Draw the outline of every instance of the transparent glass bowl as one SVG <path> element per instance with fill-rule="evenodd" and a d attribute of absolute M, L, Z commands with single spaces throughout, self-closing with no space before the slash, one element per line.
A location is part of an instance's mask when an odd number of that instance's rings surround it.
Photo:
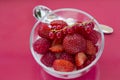
<path fill-rule="evenodd" d="M 33 27 L 32 32 L 31 30 L 30 41 L 30 48 L 33 56 L 36 61 L 46 72 L 55 77 L 66 79 L 70 79 L 75 78 L 82 76 L 82 75 L 90 70 L 97 62 L 101 56 L 104 48 L 104 36 L 102 30 L 101 31 L 100 26 L 97 20 L 89 14 L 81 10 L 69 8 L 65 8 L 61 9 L 58 9 L 53 11 L 49 13 L 40 20 L 37 21 Z M 36 53 L 33 48 L 33 44 L 36 40 L 36 39 L 40 38 L 37 33 L 38 27 L 37 27 L 40 22 L 45 22 L 50 23 L 52 20 L 57 19 L 63 19 L 61 20 L 65 19 L 64 20 L 68 18 L 71 18 L 77 20 L 84 21 L 88 20 L 93 19 L 94 22 L 96 26 L 97 30 L 100 34 L 99 41 L 97 43 L 98 47 L 98 51 L 96 55 L 96 57 L 92 63 L 91 63 L 87 66 L 79 70 L 74 71 L 70 72 L 63 72 L 55 71 L 55 70 L 44 65 L 40 60 L 40 57 L 41 59 L 42 55 Z"/>

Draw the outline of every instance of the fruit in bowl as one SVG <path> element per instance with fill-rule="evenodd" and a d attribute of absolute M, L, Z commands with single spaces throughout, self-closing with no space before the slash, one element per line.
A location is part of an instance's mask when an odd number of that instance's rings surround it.
<path fill-rule="evenodd" d="M 65 21 L 61 20 L 54 20 L 49 23 L 51 24 L 44 23 L 42 22 L 40 23 L 38 31 L 37 31 L 40 38 L 36 40 L 33 44 L 33 48 L 38 54 L 42 55 L 42 58 L 40 59 L 43 64 L 48 67 L 53 67 L 54 70 L 64 72 L 68 72 L 81 69 L 88 65 L 95 59 L 96 55 L 98 49 L 97 44 L 96 44 L 99 39 L 99 33 L 94 30 L 94 22 L 92 22 L 92 20 L 87 21 L 83 22 L 77 22 L 72 25 L 68 25 Z M 91 61 L 91 59 L 94 55 L 94 57 Z M 59 56 L 60 55 L 62 56 Z"/>
<path fill-rule="evenodd" d="M 103 50 L 104 44 L 104 37 L 102 32 L 99 27 L 99 23 L 91 16 L 88 14 L 80 10 L 72 9 L 58 9 L 60 10 L 56 10 L 49 14 L 44 17 L 44 18 L 37 22 L 32 30 L 30 40 L 30 45 L 32 53 L 35 59 L 42 68 L 47 72 L 52 75 L 56 77 L 67 79 L 75 78 L 80 76 L 84 73 L 90 70 L 91 67 L 97 62 L 101 55 Z M 46 21 L 47 17 L 53 15 L 53 14 L 64 18 L 56 18 L 47 22 Z M 70 25 L 67 21 L 67 20 L 70 17 L 75 20 Z M 98 29 L 98 31 L 96 31 L 96 30 L 96 25 Z M 65 13 L 67 14 L 62 14 Z"/>

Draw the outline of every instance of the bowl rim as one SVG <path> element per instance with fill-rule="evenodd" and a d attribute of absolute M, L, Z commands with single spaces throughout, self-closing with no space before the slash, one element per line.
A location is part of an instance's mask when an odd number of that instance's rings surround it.
<path fill-rule="evenodd" d="M 94 65 L 95 65 L 97 61 L 98 61 L 102 54 L 104 47 L 104 35 L 100 27 L 100 25 L 96 19 L 92 16 L 86 12 L 82 10 L 78 9 L 70 8 L 62 8 L 54 10 L 53 11 L 49 13 L 45 16 L 39 20 L 35 23 L 30 34 L 30 49 L 33 56 L 35 60 L 40 66 L 48 71 L 50 71 L 50 72 L 64 75 L 76 74 L 80 73 L 89 69 Z M 101 35 L 101 46 L 97 53 L 98 53 L 98 55 L 95 59 L 95 60 L 91 62 L 93 63 L 91 63 L 87 66 L 79 70 L 74 71 L 70 72 L 64 72 L 56 71 L 52 69 L 51 69 L 43 64 L 42 64 L 40 60 L 38 60 L 37 56 L 35 54 L 32 46 L 33 42 L 33 39 L 32 38 L 34 34 L 34 31 L 36 27 L 41 21 L 42 20 L 47 16 L 56 12 L 60 12 L 58 11 L 73 11 L 84 14 L 86 16 L 92 19 L 94 19 L 94 21 L 98 27 Z"/>

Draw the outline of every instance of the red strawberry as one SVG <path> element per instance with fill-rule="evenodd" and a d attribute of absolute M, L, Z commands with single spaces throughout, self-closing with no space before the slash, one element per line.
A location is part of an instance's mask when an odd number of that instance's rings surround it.
<path fill-rule="evenodd" d="M 67 24 L 67 23 L 62 20 L 55 20 L 51 22 L 50 25 L 54 26 L 54 29 L 56 25 L 56 29 L 61 29 L 69 24 Z"/>
<path fill-rule="evenodd" d="M 47 53 L 51 44 L 50 43 L 47 39 L 43 38 L 42 38 L 38 39 L 38 40 L 34 42 L 33 47 L 33 48 L 36 52 L 40 54 L 44 54 Z"/>
<path fill-rule="evenodd" d="M 53 63 L 56 58 L 55 54 L 54 54 L 50 52 L 42 56 L 41 61 L 43 64 L 49 67 L 52 67 Z"/>
<path fill-rule="evenodd" d="M 71 54 L 75 54 L 79 52 L 85 51 L 86 49 L 86 40 L 79 34 L 71 34 L 73 35 L 68 35 L 64 38 L 63 42 L 63 46 L 66 52 Z"/>
<path fill-rule="evenodd" d="M 73 63 L 75 62 L 74 59 L 74 55 L 72 55 L 68 53 L 63 52 L 63 54 L 62 52 L 59 59 L 64 59 L 69 61 Z"/>
<path fill-rule="evenodd" d="M 65 72 L 70 72 L 74 70 L 74 65 L 69 61 L 62 59 L 58 59 L 56 60 L 55 60 L 53 64 L 53 68 L 58 71 Z"/>
<path fill-rule="evenodd" d="M 58 53 L 63 51 L 63 46 L 61 44 L 57 44 L 49 48 L 50 51 Z"/>
<path fill-rule="evenodd" d="M 63 51 L 62 40 L 60 39 L 56 39 L 52 42 L 52 46 L 48 49 L 53 52 L 58 53 Z"/>
<path fill-rule="evenodd" d="M 94 45 L 92 41 L 88 40 L 87 41 L 87 46 L 86 53 L 90 55 L 95 55 L 97 53 L 97 49 L 98 50 L 96 45 L 95 44 Z"/>
<path fill-rule="evenodd" d="M 39 26 L 38 33 L 40 37 L 49 39 L 49 36 L 50 28 L 49 28 L 47 23 L 41 23 L 37 26 Z"/>
<path fill-rule="evenodd" d="M 85 53 L 81 52 L 79 53 L 77 53 L 75 57 L 75 62 L 77 67 L 81 67 L 85 62 L 87 59 L 87 55 L 86 57 Z"/>

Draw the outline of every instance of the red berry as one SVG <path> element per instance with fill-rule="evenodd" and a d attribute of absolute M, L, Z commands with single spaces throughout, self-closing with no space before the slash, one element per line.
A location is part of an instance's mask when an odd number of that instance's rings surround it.
<path fill-rule="evenodd" d="M 77 53 L 75 57 L 75 62 L 77 67 L 79 67 L 83 65 L 87 59 L 87 55 L 86 57 L 85 53 L 81 52 L 79 53 Z"/>
<path fill-rule="evenodd" d="M 59 30 L 63 28 L 61 25 L 57 25 L 56 29 Z"/>
<path fill-rule="evenodd" d="M 67 23 L 62 20 L 55 20 L 51 22 L 50 25 L 54 26 L 58 26 L 59 24 L 62 28 L 68 25 L 67 24 Z"/>
<path fill-rule="evenodd" d="M 93 61 L 96 57 L 96 55 L 88 55 L 87 54 L 88 60 Z"/>
<path fill-rule="evenodd" d="M 53 64 L 53 68 L 58 71 L 65 72 L 70 72 L 74 70 L 74 65 L 69 61 L 62 59 L 58 59 L 56 60 L 55 60 Z"/>
<path fill-rule="evenodd" d="M 87 55 L 88 58 L 84 65 L 84 67 L 89 65 L 96 57 L 95 55 Z"/>
<path fill-rule="evenodd" d="M 92 22 L 88 22 L 90 23 L 86 23 L 85 28 L 85 29 L 88 34 L 91 33 L 94 27 L 94 23 Z"/>
<path fill-rule="evenodd" d="M 71 54 L 75 54 L 79 52 L 85 51 L 86 49 L 86 40 L 79 34 L 71 34 L 73 35 L 68 35 L 64 38 L 63 42 L 63 46 L 66 52 Z"/>
<path fill-rule="evenodd" d="M 93 22 L 89 22 L 87 25 L 92 29 L 94 28 L 94 23 Z"/>
<path fill-rule="evenodd" d="M 76 33 L 77 31 L 78 33 L 79 26 L 78 25 L 74 25 L 73 27 Z"/>
<path fill-rule="evenodd" d="M 92 32 L 92 28 L 90 27 L 89 26 L 86 30 L 86 31 L 88 34 Z"/>
<path fill-rule="evenodd" d="M 51 31 L 50 33 L 49 31 L 49 37 L 50 39 L 54 39 L 55 37 L 55 33 Z"/>
<path fill-rule="evenodd" d="M 57 53 L 64 51 L 63 50 L 62 40 L 60 39 L 55 39 L 52 43 L 52 46 L 48 49 L 52 52 Z"/>
<path fill-rule="evenodd" d="M 88 58 L 88 60 L 86 60 L 85 64 L 81 67 L 85 67 L 89 65 L 92 61 L 91 62 Z M 79 67 L 78 66 L 78 68 L 79 68 Z"/>
<path fill-rule="evenodd" d="M 95 45 L 99 39 L 99 32 L 98 32 L 94 30 L 92 30 L 92 32 L 88 34 L 86 38 L 89 40 L 91 40 Z"/>
<path fill-rule="evenodd" d="M 56 29 L 56 26 L 51 26 L 51 29 Z"/>
<path fill-rule="evenodd" d="M 67 33 L 67 29 L 66 28 L 62 30 L 62 32 L 65 36 Z"/>
<path fill-rule="evenodd" d="M 67 33 L 69 34 L 73 34 L 74 32 L 73 28 L 67 28 Z"/>
<path fill-rule="evenodd" d="M 49 39 L 49 34 L 50 28 L 49 28 L 47 23 L 39 23 L 38 27 L 39 25 L 38 34 L 40 37 Z"/>
<path fill-rule="evenodd" d="M 58 52 L 56 53 L 61 52 L 63 51 L 63 46 L 61 44 L 57 44 L 52 46 L 48 49 L 52 52 Z"/>
<path fill-rule="evenodd" d="M 49 67 L 52 67 L 53 63 L 54 62 L 56 58 L 55 54 L 54 54 L 50 52 L 42 56 L 41 61 L 43 64 Z"/>
<path fill-rule="evenodd" d="M 86 53 L 90 55 L 95 55 L 96 54 L 98 49 L 97 48 L 95 44 L 93 44 L 93 42 L 89 40 L 87 40 L 87 46 Z"/>
<path fill-rule="evenodd" d="M 44 54 L 47 53 L 51 44 L 50 45 L 50 41 L 48 41 L 48 40 L 44 38 L 42 38 L 38 39 L 38 40 L 34 42 L 33 47 L 33 48 L 36 52 L 40 54 Z"/>
<path fill-rule="evenodd" d="M 76 32 L 80 34 L 86 39 L 86 38 L 88 35 L 86 31 L 84 26 L 79 26 Z"/>
<path fill-rule="evenodd" d="M 56 36 L 58 39 L 62 38 L 62 32 L 60 31 L 56 33 Z"/>
<path fill-rule="evenodd" d="M 75 62 L 74 59 L 74 55 L 72 55 L 68 53 L 63 52 L 62 54 L 61 52 L 60 59 L 64 59 L 69 61 L 73 63 Z"/>

